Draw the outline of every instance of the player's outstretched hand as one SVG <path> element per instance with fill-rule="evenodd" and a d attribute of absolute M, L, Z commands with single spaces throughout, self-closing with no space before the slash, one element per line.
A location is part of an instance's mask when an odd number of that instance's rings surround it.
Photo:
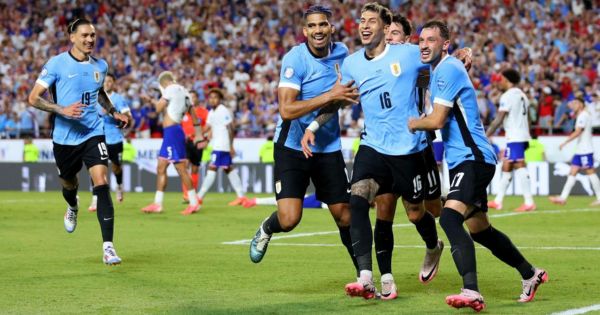
<path fill-rule="evenodd" d="M 121 113 L 115 112 L 113 114 L 113 118 L 119 122 L 119 123 L 118 127 L 122 129 L 127 127 L 130 125 L 130 121 L 129 116 Z"/>
<path fill-rule="evenodd" d="M 80 118 L 83 112 L 83 109 L 82 109 L 85 105 L 78 101 L 78 102 L 73 103 L 66 107 L 62 108 L 62 115 L 68 118 L 76 119 Z"/>
<path fill-rule="evenodd" d="M 307 129 L 305 132 L 303 137 L 301 141 L 302 149 L 303 153 L 306 159 L 307 158 L 312 157 L 312 151 L 310 147 L 310 146 L 315 144 L 315 135 L 311 130 Z"/>
<path fill-rule="evenodd" d="M 456 50 L 453 54 L 453 56 L 460 60 L 464 65 L 467 71 L 469 71 L 471 67 L 472 63 L 472 52 L 471 48 L 467 47 Z"/>
<path fill-rule="evenodd" d="M 354 80 L 351 80 L 345 84 L 342 84 L 341 81 L 342 78 L 341 73 L 338 73 L 338 77 L 336 82 L 332 89 L 329 92 L 331 96 L 333 102 L 341 102 L 340 106 L 341 105 L 358 104 L 359 93 L 357 88 L 353 87 L 354 83 Z"/>

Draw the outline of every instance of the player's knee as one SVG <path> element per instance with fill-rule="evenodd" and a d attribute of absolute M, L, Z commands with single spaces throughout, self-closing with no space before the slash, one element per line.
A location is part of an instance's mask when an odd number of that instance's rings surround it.
<path fill-rule="evenodd" d="M 462 214 L 457 211 L 453 209 L 447 207 L 442 210 L 439 221 L 440 226 L 445 230 L 452 227 L 457 225 L 462 227 L 463 221 L 464 223 L 464 218 Z"/>
<path fill-rule="evenodd" d="M 361 197 L 365 199 L 370 203 L 372 203 L 374 199 L 379 188 L 379 186 L 375 180 L 371 179 L 363 179 L 351 185 L 351 195 L 357 196 Z"/>
<path fill-rule="evenodd" d="M 74 178 L 66 180 L 63 180 L 62 185 L 66 190 L 70 190 L 77 189 L 78 187 L 78 181 L 77 177 Z"/>
<path fill-rule="evenodd" d="M 283 232 L 288 232 L 292 230 L 299 224 L 302 215 L 298 215 L 294 213 L 280 213 L 278 214 L 279 222 Z"/>
<path fill-rule="evenodd" d="M 416 223 L 420 221 L 423 216 L 425 212 L 425 210 L 417 205 L 410 204 L 409 206 L 408 204 L 406 211 L 407 217 L 412 224 Z"/>
<path fill-rule="evenodd" d="M 338 227 L 345 227 L 349 226 L 351 221 L 350 208 L 349 204 L 337 204 L 334 209 L 333 207 L 331 210 L 332 215 Z"/>

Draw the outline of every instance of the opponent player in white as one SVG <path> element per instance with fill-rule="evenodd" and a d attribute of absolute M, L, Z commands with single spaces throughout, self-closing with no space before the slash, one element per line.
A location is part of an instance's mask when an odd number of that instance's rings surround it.
<path fill-rule="evenodd" d="M 576 151 L 571 163 L 571 170 L 560 196 L 553 196 L 549 197 L 550 201 L 556 204 L 564 205 L 576 181 L 576 176 L 580 169 L 584 170 L 588 177 L 596 196 L 596 200 L 590 204 L 596 206 L 600 205 L 600 180 L 595 172 L 594 165 L 592 137 L 592 125 L 593 117 L 585 107 L 584 99 L 578 95 L 578 97 L 569 103 L 568 107 L 573 111 L 577 118 L 576 120 L 575 129 L 560 146 L 559 149 L 561 150 L 571 141 L 576 140 Z"/>
<path fill-rule="evenodd" d="M 518 87 L 520 80 L 520 75 L 515 69 L 507 69 L 501 72 L 501 80 L 498 87 L 505 92 L 500 96 L 500 102 L 497 116 L 491 124 L 486 132 L 488 138 L 492 136 L 502 122 L 507 142 L 505 151 L 499 190 L 494 201 L 488 201 L 488 207 L 494 209 L 501 210 L 503 206 L 503 198 L 512 178 L 512 171 L 514 168 L 516 180 L 521 184 L 524 199 L 524 203 L 514 211 L 522 212 L 535 210 L 536 206 L 532 197 L 530 186 L 530 180 L 524 156 L 524 153 L 528 146 L 528 141 L 530 140 L 529 123 L 529 101 L 526 94 Z"/>
<path fill-rule="evenodd" d="M 235 151 L 233 146 L 234 134 L 233 118 L 230 111 L 222 102 L 224 96 L 222 91 L 218 89 L 211 89 L 208 94 L 208 104 L 212 109 L 209 113 L 207 119 L 207 129 L 211 136 L 211 143 L 213 150 L 211 154 L 211 159 L 206 176 L 198 193 L 198 197 L 201 205 L 204 197 L 214 182 L 216 177 L 216 172 L 220 167 L 227 175 L 230 183 L 236 193 L 237 198 L 228 204 L 231 206 L 241 205 L 246 199 L 244 194 L 241 180 L 237 171 L 233 166 L 232 160 L 235 155 Z"/>
<path fill-rule="evenodd" d="M 162 95 L 159 101 L 151 99 L 146 96 L 142 96 L 148 101 L 152 102 L 158 113 L 163 113 L 163 140 L 158 158 L 157 173 L 157 189 L 153 203 L 143 208 L 141 212 L 150 213 L 158 213 L 162 212 L 162 207 L 164 192 L 167 186 L 167 168 L 171 162 L 173 163 L 184 185 L 191 188 L 188 192 L 189 200 L 189 205 L 181 214 L 190 214 L 199 211 L 199 205 L 190 175 L 186 169 L 187 162 L 185 146 L 185 136 L 181 124 L 182 119 L 186 112 L 190 112 L 193 120 L 196 134 L 195 138 L 199 144 L 203 144 L 203 138 L 201 129 L 191 105 L 189 92 L 182 86 L 176 83 L 173 73 L 165 71 L 159 74 L 158 80 Z"/>

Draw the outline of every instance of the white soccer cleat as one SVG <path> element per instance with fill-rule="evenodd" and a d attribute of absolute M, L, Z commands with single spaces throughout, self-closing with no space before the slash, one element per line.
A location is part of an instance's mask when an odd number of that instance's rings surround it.
<path fill-rule="evenodd" d="M 104 252 L 103 256 L 103 260 L 104 264 L 109 265 L 117 265 L 121 263 L 121 258 L 117 256 L 116 252 L 113 246 L 108 246 L 102 251 Z"/>
<path fill-rule="evenodd" d="M 524 303 L 529 302 L 534 299 L 537 290 L 540 285 L 548 281 L 548 275 L 545 270 L 536 268 L 534 275 L 532 278 L 526 280 L 522 280 L 523 291 L 518 301 Z"/>
<path fill-rule="evenodd" d="M 422 267 L 420 272 L 419 279 L 423 284 L 426 284 L 432 280 L 433 280 L 436 275 L 439 268 L 439 264 L 442 253 L 443 252 L 444 244 L 442 240 L 438 240 L 437 246 L 433 249 L 426 249 L 426 253 Z"/>
<path fill-rule="evenodd" d="M 65 211 L 64 220 L 64 225 L 65 229 L 68 233 L 72 233 L 75 229 L 77 225 L 77 210 L 75 209 L 71 209 L 71 207 L 68 207 L 66 213 Z"/>
<path fill-rule="evenodd" d="M 386 274 L 381 277 L 381 291 L 379 295 L 379 298 L 383 300 L 389 300 L 396 299 L 398 295 L 397 292 L 397 287 L 394 280 L 392 275 L 390 274 Z"/>

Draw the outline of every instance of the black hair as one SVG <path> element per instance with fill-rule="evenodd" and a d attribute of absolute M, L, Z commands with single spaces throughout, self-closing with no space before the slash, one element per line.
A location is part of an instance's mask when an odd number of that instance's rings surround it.
<path fill-rule="evenodd" d="M 113 74 L 115 73 L 109 72 L 106 74 L 106 77 L 110 77 L 114 80 L 116 80 L 116 76 Z"/>
<path fill-rule="evenodd" d="M 510 82 L 515 85 L 519 83 L 521 79 L 519 72 L 514 69 L 509 69 L 502 70 L 501 75 L 504 77 Z"/>
<path fill-rule="evenodd" d="M 444 22 L 437 20 L 433 20 L 428 22 L 423 25 L 423 29 L 428 28 L 438 28 L 441 36 L 444 40 L 449 40 L 450 38 L 450 33 L 448 27 Z"/>
<path fill-rule="evenodd" d="M 328 18 L 332 17 L 332 12 L 330 8 L 325 6 L 319 5 L 312 5 L 305 11 L 303 15 L 303 19 L 306 20 L 307 17 L 312 14 L 323 14 Z"/>
<path fill-rule="evenodd" d="M 361 13 L 368 11 L 374 12 L 379 14 L 379 16 L 385 25 L 390 25 L 392 22 L 392 14 L 390 10 L 386 7 L 376 2 L 369 2 L 364 5 L 361 10 Z"/>
<path fill-rule="evenodd" d="M 84 18 L 77 18 L 67 25 L 67 30 L 68 34 L 72 34 L 75 33 L 80 25 L 92 25 L 92 23 L 88 20 Z"/>
<path fill-rule="evenodd" d="M 407 36 L 411 35 L 412 31 L 412 27 L 410 22 L 407 18 L 400 14 L 394 14 L 392 17 L 392 23 L 394 23 L 399 24 L 402 28 L 405 36 Z"/>

